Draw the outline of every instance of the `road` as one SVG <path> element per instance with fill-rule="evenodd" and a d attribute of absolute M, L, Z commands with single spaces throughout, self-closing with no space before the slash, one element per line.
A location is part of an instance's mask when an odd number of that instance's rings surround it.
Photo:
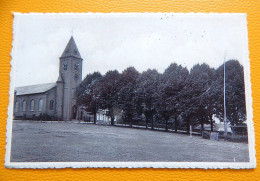
<path fill-rule="evenodd" d="M 81 124 L 65 122 L 45 122 L 45 123 L 29 121 L 14 121 L 13 128 L 11 155 L 11 162 L 82 162 L 95 161 L 99 162 L 104 161 L 162 161 L 189 162 L 249 162 L 248 144 L 209 140 L 203 139 L 199 137 L 190 137 L 187 135 L 158 131 L 109 126 L 86 124 Z"/>

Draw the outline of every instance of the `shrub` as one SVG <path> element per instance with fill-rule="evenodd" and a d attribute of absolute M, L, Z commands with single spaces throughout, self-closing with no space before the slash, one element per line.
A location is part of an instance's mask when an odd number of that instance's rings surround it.
<path fill-rule="evenodd" d="M 36 120 L 41 121 L 52 121 L 57 120 L 59 119 L 55 116 L 53 116 L 43 113 L 45 114 L 40 114 L 36 119 Z"/>

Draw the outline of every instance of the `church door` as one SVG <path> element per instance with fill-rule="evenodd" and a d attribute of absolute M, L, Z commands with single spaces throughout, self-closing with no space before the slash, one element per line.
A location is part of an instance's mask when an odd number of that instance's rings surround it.
<path fill-rule="evenodd" d="M 77 108 L 75 104 L 73 107 L 73 110 L 72 119 L 76 119 L 77 112 Z"/>

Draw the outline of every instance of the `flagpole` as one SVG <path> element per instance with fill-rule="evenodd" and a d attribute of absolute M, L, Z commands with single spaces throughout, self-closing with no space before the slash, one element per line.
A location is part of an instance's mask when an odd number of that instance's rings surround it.
<path fill-rule="evenodd" d="M 226 60 L 225 61 L 226 57 L 226 51 L 225 49 L 224 64 L 224 135 L 226 138 L 227 134 L 227 126 L 226 111 L 226 64 L 225 66 Z"/>

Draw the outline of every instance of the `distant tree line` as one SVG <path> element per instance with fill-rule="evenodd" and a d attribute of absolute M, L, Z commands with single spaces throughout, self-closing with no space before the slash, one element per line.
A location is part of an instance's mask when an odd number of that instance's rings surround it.
<path fill-rule="evenodd" d="M 78 106 L 82 106 L 87 111 L 94 115 L 94 123 L 96 123 L 96 115 L 99 109 L 107 110 L 107 114 L 111 119 L 111 125 L 114 125 L 115 116 L 121 115 L 124 124 L 133 125 L 145 125 L 153 130 L 155 126 L 164 128 L 165 130 L 172 129 L 176 131 L 181 128 L 186 129 L 188 133 L 190 125 L 201 125 L 201 129 L 204 130 L 204 124 L 211 124 L 211 130 L 213 130 L 213 115 L 223 121 L 224 103 L 224 64 L 216 69 L 210 67 L 206 64 L 197 64 L 192 67 L 190 71 L 185 67 L 172 63 L 162 74 L 150 69 L 140 73 L 133 67 L 126 68 L 121 74 L 117 70 L 109 71 L 103 76 L 99 72 L 89 73 L 77 88 L 75 92 L 76 101 Z M 242 124 L 246 117 L 245 99 L 244 76 L 243 66 L 236 60 L 230 60 L 225 63 L 226 69 L 226 112 L 229 123 L 234 126 Z"/>

